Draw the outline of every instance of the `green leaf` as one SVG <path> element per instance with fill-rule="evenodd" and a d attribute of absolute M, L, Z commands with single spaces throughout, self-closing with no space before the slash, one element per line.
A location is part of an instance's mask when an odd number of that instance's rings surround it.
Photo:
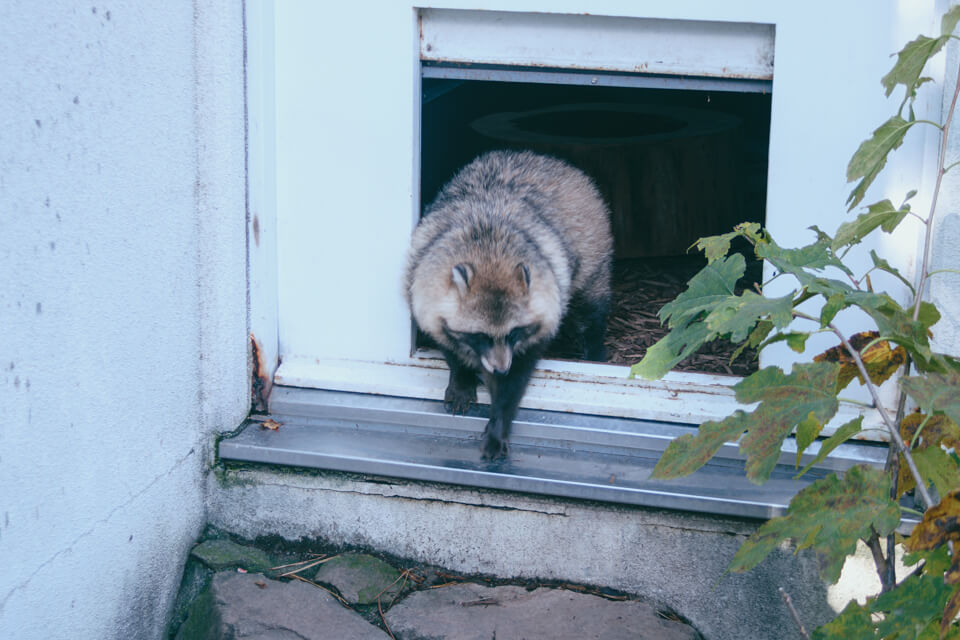
<path fill-rule="evenodd" d="M 891 591 L 881 594 L 870 606 L 870 612 L 884 614 L 882 619 L 877 623 L 878 637 L 885 638 L 919 638 L 932 623 L 936 624 L 934 638 L 938 638 L 940 620 L 947 601 L 951 594 L 952 588 L 944 583 L 942 574 L 924 572 L 920 575 L 914 574 L 908 577 Z"/>
<path fill-rule="evenodd" d="M 928 327 L 940 317 L 935 310 L 928 307 L 921 309 L 921 320 L 913 321 L 912 315 L 888 295 L 862 291 L 850 291 L 845 296 L 847 302 L 857 306 L 868 314 L 874 320 L 881 335 L 889 338 L 907 350 L 919 366 L 924 366 L 932 360 L 933 356 L 929 346 Z"/>
<path fill-rule="evenodd" d="M 948 36 L 952 35 L 958 22 L 960 22 L 960 5 L 951 8 L 944 14 L 941 20 L 941 36 Z"/>
<path fill-rule="evenodd" d="M 696 435 L 687 434 L 673 440 L 657 463 L 651 475 L 655 479 L 674 479 L 689 475 L 704 465 L 725 442 L 736 440 L 749 426 L 749 416 L 741 410 L 737 410 L 721 422 L 707 421 L 700 426 Z"/>
<path fill-rule="evenodd" d="M 843 293 L 836 292 L 829 296 L 821 311 L 820 321 L 821 323 L 821 328 L 824 328 L 832 322 L 836 315 L 845 305 L 845 298 Z"/>
<path fill-rule="evenodd" d="M 834 391 L 838 367 L 831 363 L 797 363 L 789 375 L 785 375 L 778 367 L 770 367 L 757 371 L 734 386 L 737 401 L 744 404 L 759 402 L 759 406 L 750 414 L 740 410 L 720 422 L 709 421 L 701 425 L 696 435 L 685 435 L 671 442 L 654 469 L 652 477 L 666 479 L 687 476 L 707 462 L 724 442 L 734 441 L 747 430 L 739 449 L 747 458 L 745 465 L 748 479 L 759 484 L 767 480 L 779 457 L 783 441 L 798 424 L 810 416 L 824 424 L 837 412 L 838 404 Z"/>
<path fill-rule="evenodd" d="M 875 640 L 874 626 L 869 611 L 852 599 L 842 612 L 830 622 L 814 630 L 812 636 L 812 640 Z"/>
<path fill-rule="evenodd" d="M 831 246 L 834 252 L 841 248 L 859 243 L 870 233 L 878 227 L 890 234 L 910 212 L 910 205 L 904 204 L 901 208 L 897 209 L 890 200 L 886 200 L 869 205 L 867 213 L 860 214 L 854 221 L 842 223 L 837 230 Z"/>
<path fill-rule="evenodd" d="M 716 338 L 716 334 L 712 332 L 701 322 L 696 322 L 687 326 L 673 330 L 648 349 L 641 361 L 631 367 L 630 378 L 639 377 L 648 380 L 655 380 L 661 378 L 680 362 L 694 353 L 705 343 Z"/>
<path fill-rule="evenodd" d="M 815 465 L 820 463 L 826 456 L 840 445 L 861 431 L 862 426 L 863 416 L 861 415 L 848 422 L 843 425 L 830 437 L 821 443 L 820 449 L 816 457 L 807 465 L 803 469 L 795 478 L 800 478 Z M 800 458 L 798 451 L 798 464 Z"/>
<path fill-rule="evenodd" d="M 924 328 L 928 329 L 940 321 L 941 315 L 938 309 L 934 304 L 927 302 L 921 302 L 918 315 L 918 320 Z"/>
<path fill-rule="evenodd" d="M 796 465 L 798 468 L 802 457 L 805 450 L 814 442 L 824 426 L 824 424 L 815 419 L 812 415 L 808 415 L 808 417 L 799 423 L 796 430 L 797 454 Z"/>
<path fill-rule="evenodd" d="M 848 211 L 856 207 L 862 200 L 867 189 L 885 165 L 888 154 L 901 145 L 906 134 L 915 121 L 908 122 L 898 115 L 892 117 L 874 131 L 872 137 L 861 144 L 851 159 L 847 169 L 847 182 L 862 179 L 851 193 L 847 199 Z"/>
<path fill-rule="evenodd" d="M 773 323 L 766 320 L 760 320 L 757 324 L 746 341 L 739 345 L 731 357 L 730 362 L 732 362 L 746 349 L 751 348 L 757 348 L 763 341 L 773 328 Z"/>
<path fill-rule="evenodd" d="M 940 495 L 944 496 L 960 486 L 960 469 L 948 452 L 938 447 L 926 447 L 912 452 L 913 457 L 921 476 L 928 483 L 932 482 Z"/>
<path fill-rule="evenodd" d="M 689 281 L 687 289 L 675 299 L 661 308 L 659 315 L 661 322 L 672 328 L 685 326 L 702 312 L 711 310 L 718 303 L 733 295 L 737 280 L 744 275 L 745 267 L 745 258 L 740 254 L 734 254 L 722 260 L 708 264 Z"/>
<path fill-rule="evenodd" d="M 759 346 L 761 350 L 772 344 L 779 342 L 786 341 L 788 346 L 794 351 L 800 353 L 804 351 L 806 342 L 811 334 L 804 332 L 787 332 L 780 333 L 771 338 Z"/>
<path fill-rule="evenodd" d="M 678 363 L 691 355 L 703 344 L 717 338 L 719 334 L 707 327 L 700 319 L 719 305 L 731 298 L 735 299 L 734 290 L 737 281 L 745 272 L 745 258 L 738 253 L 716 262 L 709 263 L 689 281 L 687 289 L 675 299 L 660 309 L 659 317 L 672 331 L 647 350 L 641 362 L 631 368 L 630 378 L 638 376 L 651 380 L 661 378 Z"/>
<path fill-rule="evenodd" d="M 929 414 L 937 412 L 945 413 L 954 422 L 960 424 L 960 374 L 952 372 L 944 375 L 930 373 L 924 376 L 911 376 L 903 378 L 901 382 L 904 389 L 921 408 L 924 412 Z"/>
<path fill-rule="evenodd" d="M 709 264 L 725 257 L 729 251 L 732 239 L 740 235 L 735 231 L 720 235 L 712 236 L 698 239 L 696 245 L 698 249 L 704 253 Z"/>
<path fill-rule="evenodd" d="M 889 262 L 881 258 L 876 254 L 875 250 L 871 250 L 870 255 L 875 268 L 888 273 L 897 278 L 908 287 L 911 292 L 915 294 L 915 290 L 912 284 L 895 268 L 889 264 Z"/>
<path fill-rule="evenodd" d="M 867 539 L 875 532 L 884 537 L 895 530 L 900 520 L 900 508 L 890 498 L 890 478 L 881 470 L 865 465 L 858 465 L 848 470 L 842 480 L 833 474 L 815 482 L 802 490 L 792 499 L 785 516 L 771 519 L 759 528 L 740 548 L 731 563 L 730 571 L 742 572 L 753 568 L 784 540 L 791 539 L 797 543 L 798 550 L 811 547 L 818 556 L 821 578 L 831 585 L 838 580 L 846 556 L 854 553 L 858 539 Z"/>
<path fill-rule="evenodd" d="M 779 298 L 767 298 L 747 289 L 741 296 L 732 296 L 718 303 L 705 319 L 705 323 L 710 330 L 721 336 L 728 336 L 731 342 L 740 342 L 746 340 L 760 319 L 768 319 L 777 328 L 783 328 L 792 322 L 793 296 L 789 295 Z"/>
<path fill-rule="evenodd" d="M 921 84 L 921 74 L 928 60 L 940 50 L 949 38 L 949 33 L 936 38 L 932 38 L 921 35 L 908 43 L 897 53 L 897 61 L 892 69 L 880 80 L 886 91 L 886 96 L 890 96 L 898 83 L 906 87 L 906 98 L 915 96 L 917 87 Z M 952 10 L 943 17 L 942 28 L 947 28 L 951 21 L 955 24 Z"/>
<path fill-rule="evenodd" d="M 800 248 L 792 249 L 785 249 L 778 246 L 771 240 L 756 247 L 757 256 L 767 260 L 779 270 L 797 276 L 803 283 L 812 278 L 805 270 L 822 270 L 829 266 L 835 267 L 849 274 L 853 273 L 841 261 L 834 256 L 828 237 L 823 237 L 814 243 Z"/>

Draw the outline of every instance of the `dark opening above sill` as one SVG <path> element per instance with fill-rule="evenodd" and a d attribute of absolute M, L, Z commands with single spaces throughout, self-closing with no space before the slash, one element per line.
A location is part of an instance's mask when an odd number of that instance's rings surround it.
<path fill-rule="evenodd" d="M 285 387 L 273 389 L 270 417 L 283 425 L 275 430 L 264 428 L 261 420 L 250 420 L 240 433 L 219 443 L 220 459 L 340 471 L 485 488 L 742 517 L 765 518 L 781 515 L 796 492 L 833 470 L 842 470 L 859 463 L 884 464 L 886 448 L 862 443 L 841 445 L 824 463 L 796 481 L 794 441 L 788 440 L 769 482 L 760 486 L 750 483 L 743 475 L 743 460 L 734 444 L 726 444 L 708 464 L 687 478 L 670 481 L 650 480 L 649 476 L 662 451 L 673 438 L 695 431 L 695 426 L 652 421 L 521 409 L 514 426 L 508 460 L 492 464 L 481 460 L 479 438 L 485 424 L 486 406 L 475 407 L 468 416 L 450 416 L 438 401 Z M 816 454 L 816 444 L 803 463 Z"/>

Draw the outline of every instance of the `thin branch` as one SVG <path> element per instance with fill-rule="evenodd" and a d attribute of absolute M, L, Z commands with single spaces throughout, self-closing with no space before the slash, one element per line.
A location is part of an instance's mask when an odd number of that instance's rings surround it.
<path fill-rule="evenodd" d="M 921 269 L 919 273 L 913 315 L 914 322 L 918 319 L 925 285 L 929 275 L 928 273 L 933 235 L 933 224 L 936 207 L 943 177 L 945 173 L 944 162 L 949 133 L 958 99 L 960 95 L 960 70 L 958 70 L 955 89 L 946 119 L 941 130 L 941 142 L 938 163 L 938 170 L 930 207 L 930 212 L 927 218 Z"/>
<path fill-rule="evenodd" d="M 806 640 L 811 640 L 797 612 L 792 603 L 792 601 L 788 593 L 781 586 L 778 590 L 781 596 L 789 610 L 797 626 L 802 637 Z"/>
<path fill-rule="evenodd" d="M 900 450 L 916 482 L 916 487 L 924 502 L 924 508 L 928 508 L 935 504 L 927 490 L 923 478 L 918 469 L 912 456 L 900 436 L 899 429 L 883 406 L 878 390 L 871 380 L 868 372 L 859 352 L 850 344 L 846 336 L 831 322 L 828 326 L 839 339 L 850 355 L 857 367 L 864 384 L 870 393 L 875 407 L 888 430 L 891 439 Z M 820 321 L 807 314 L 793 310 L 793 316 L 816 322 Z"/>
<path fill-rule="evenodd" d="M 869 539 L 865 541 L 872 554 L 873 558 L 882 587 L 882 592 L 886 592 L 892 590 L 895 586 L 895 581 L 890 581 L 890 577 L 889 566 L 892 562 L 891 558 L 884 557 L 879 536 L 874 530 Z"/>

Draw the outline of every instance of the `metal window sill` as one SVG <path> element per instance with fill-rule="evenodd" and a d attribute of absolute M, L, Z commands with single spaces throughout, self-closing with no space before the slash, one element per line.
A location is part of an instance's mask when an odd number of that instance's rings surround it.
<path fill-rule="evenodd" d="M 449 416 L 438 401 L 276 386 L 271 397 L 271 418 L 283 424 L 276 431 L 261 427 L 262 420 L 250 420 L 240 433 L 219 443 L 219 456 L 224 460 L 332 470 L 617 503 L 752 518 L 767 518 L 783 514 L 791 498 L 801 489 L 830 472 L 861 463 L 883 465 L 886 448 L 865 443 L 843 444 L 825 462 L 796 480 L 794 441 L 786 441 L 780 461 L 766 485 L 752 485 L 743 475 L 743 460 L 734 444 L 725 444 L 713 459 L 693 475 L 674 481 L 650 480 L 650 472 L 670 440 L 696 430 L 694 426 L 644 420 L 521 409 L 514 426 L 509 459 L 494 464 L 480 460 L 480 436 L 486 421 L 486 406 L 475 407 L 467 416 Z M 816 444 L 801 462 L 805 465 L 816 452 Z"/>

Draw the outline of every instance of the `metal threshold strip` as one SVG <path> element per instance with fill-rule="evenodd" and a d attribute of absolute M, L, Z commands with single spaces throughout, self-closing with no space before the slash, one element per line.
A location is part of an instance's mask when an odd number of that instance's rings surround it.
<path fill-rule="evenodd" d="M 331 470 L 633 505 L 766 519 L 783 513 L 794 493 L 833 470 L 842 470 L 858 463 L 883 465 L 886 449 L 866 444 L 843 444 L 821 465 L 795 481 L 795 456 L 790 439 L 768 483 L 758 486 L 744 479 L 742 460 L 735 445 L 725 445 L 714 459 L 694 474 L 680 480 L 662 481 L 648 479 L 659 456 L 671 439 L 695 431 L 695 427 L 649 421 L 521 409 L 514 427 L 509 458 L 496 464 L 481 461 L 479 436 L 485 424 L 485 407 L 476 408 L 467 416 L 450 416 L 437 401 L 319 390 L 277 387 L 271 398 L 271 418 L 283 424 L 276 430 L 263 428 L 260 420 L 251 420 L 238 435 L 221 441 L 218 454 L 224 460 Z"/>

